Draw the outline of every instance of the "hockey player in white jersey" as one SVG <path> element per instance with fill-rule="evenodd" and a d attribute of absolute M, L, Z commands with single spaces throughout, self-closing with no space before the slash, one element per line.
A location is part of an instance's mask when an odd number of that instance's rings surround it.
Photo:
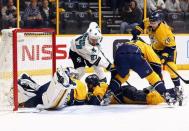
<path fill-rule="evenodd" d="M 105 81 L 106 83 L 106 78 L 104 73 L 103 68 L 109 69 L 111 66 L 111 64 L 104 55 L 101 51 L 100 47 L 100 43 L 102 40 L 102 35 L 98 26 L 96 23 L 97 22 L 92 22 L 89 26 L 88 30 L 82 35 L 71 40 L 71 46 L 69 54 L 71 59 L 72 59 L 74 66 L 74 67 L 79 73 L 79 78 L 81 78 L 85 73 L 85 68 L 86 66 L 93 67 L 96 73 L 100 79 L 101 81 Z"/>

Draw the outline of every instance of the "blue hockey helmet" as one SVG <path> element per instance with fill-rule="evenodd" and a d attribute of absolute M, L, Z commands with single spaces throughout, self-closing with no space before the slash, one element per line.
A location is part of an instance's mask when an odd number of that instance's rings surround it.
<path fill-rule="evenodd" d="M 152 12 L 149 18 L 150 21 L 152 22 L 161 21 L 162 19 L 160 14 L 159 11 L 155 11 L 153 12 Z"/>
<path fill-rule="evenodd" d="M 95 86 L 99 85 L 100 81 L 99 82 L 99 78 L 96 74 L 92 74 L 92 75 L 87 76 L 85 80 L 86 84 L 88 85 L 92 85 L 93 87 L 97 87 Z"/>

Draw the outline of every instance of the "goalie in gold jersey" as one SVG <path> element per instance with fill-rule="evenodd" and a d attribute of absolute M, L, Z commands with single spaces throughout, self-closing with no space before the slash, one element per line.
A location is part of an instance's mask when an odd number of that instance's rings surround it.
<path fill-rule="evenodd" d="M 137 36 L 144 32 L 144 29 L 147 29 L 147 33 L 148 33 L 150 38 L 152 47 L 155 52 L 157 53 L 161 60 L 162 64 L 164 64 L 165 66 L 165 70 L 167 70 L 168 71 L 175 86 L 177 89 L 180 85 L 180 80 L 178 76 L 171 70 L 167 67 L 166 64 L 170 65 L 170 67 L 176 71 L 177 70 L 176 61 L 176 46 L 174 34 L 172 32 L 170 27 L 165 22 L 161 20 L 161 17 L 158 11 L 156 11 L 152 13 L 150 17 L 144 20 L 140 25 L 136 26 L 134 30 L 132 30 L 133 39 L 137 39 Z"/>

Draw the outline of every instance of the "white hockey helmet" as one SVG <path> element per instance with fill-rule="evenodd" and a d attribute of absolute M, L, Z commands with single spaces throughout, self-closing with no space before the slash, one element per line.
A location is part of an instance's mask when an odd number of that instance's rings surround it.
<path fill-rule="evenodd" d="M 91 28 L 88 33 L 90 43 L 93 45 L 94 45 L 98 43 L 102 40 L 102 35 L 100 31 L 99 30 L 95 28 Z"/>
<path fill-rule="evenodd" d="M 88 29 L 87 30 L 88 33 L 90 29 L 94 29 L 95 28 L 99 30 L 100 32 L 100 29 L 97 23 L 95 22 L 91 22 L 89 25 Z"/>

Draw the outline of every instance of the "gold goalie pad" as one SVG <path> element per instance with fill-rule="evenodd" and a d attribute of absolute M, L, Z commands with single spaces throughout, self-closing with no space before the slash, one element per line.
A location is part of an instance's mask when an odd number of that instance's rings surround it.
<path fill-rule="evenodd" d="M 147 104 L 150 105 L 157 105 L 166 101 L 164 99 L 157 91 L 152 91 L 146 96 Z"/>

